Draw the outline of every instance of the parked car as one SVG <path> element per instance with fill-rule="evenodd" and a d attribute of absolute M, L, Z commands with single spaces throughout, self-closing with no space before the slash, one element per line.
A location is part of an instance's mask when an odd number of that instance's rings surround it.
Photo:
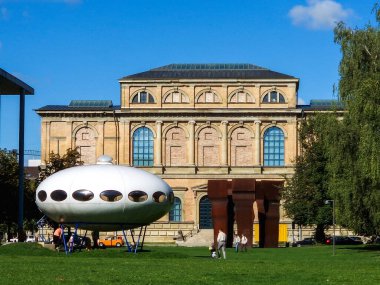
<path fill-rule="evenodd" d="M 98 243 L 99 247 L 121 247 L 123 244 L 124 246 L 124 241 L 122 237 L 120 236 L 110 236 L 103 239 L 99 239 Z"/>
<path fill-rule="evenodd" d="M 363 243 L 364 243 L 363 240 L 360 236 L 349 236 L 349 238 L 355 241 L 357 241 Z"/>
<path fill-rule="evenodd" d="M 357 240 L 356 238 L 352 238 L 347 236 L 335 236 L 335 245 L 356 245 L 363 244 L 362 240 Z M 326 244 L 331 245 L 333 244 L 333 237 L 328 237 L 326 240 Z"/>
<path fill-rule="evenodd" d="M 28 235 L 26 238 L 25 242 L 35 242 L 35 236 L 33 235 Z"/>
<path fill-rule="evenodd" d="M 298 247 L 309 245 L 314 245 L 316 244 L 316 240 L 313 238 L 303 238 L 305 239 L 296 242 L 292 244 L 293 247 L 297 246 Z"/>
<path fill-rule="evenodd" d="M 13 237 L 15 238 L 12 238 L 8 241 L 13 242 L 15 243 L 18 242 L 18 237 Z"/>

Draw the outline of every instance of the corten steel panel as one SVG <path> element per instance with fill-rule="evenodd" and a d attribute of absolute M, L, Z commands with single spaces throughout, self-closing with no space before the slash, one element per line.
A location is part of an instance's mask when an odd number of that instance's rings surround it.
<path fill-rule="evenodd" d="M 264 247 L 278 247 L 279 227 L 279 202 L 277 201 L 272 201 L 268 200 L 267 207 L 266 217 L 265 222 L 266 226 L 265 227 L 265 242 Z"/>
<path fill-rule="evenodd" d="M 258 210 L 259 228 L 259 247 L 264 247 L 265 241 L 265 234 L 266 236 L 265 227 L 265 211 L 264 198 L 258 199 L 256 197 L 256 203 Z M 258 194 L 259 190 L 257 189 L 258 187 L 256 189 L 256 194 Z"/>
<path fill-rule="evenodd" d="M 229 186 L 227 180 L 208 180 L 208 196 L 212 204 L 212 214 L 214 233 L 214 241 L 216 245 L 216 241 L 219 229 L 222 229 L 227 235 L 228 223 L 228 190 Z"/>
<path fill-rule="evenodd" d="M 260 247 L 278 247 L 279 221 L 279 202 L 280 198 L 279 191 L 280 187 L 282 187 L 283 183 L 282 181 L 261 181 L 257 184 L 256 193 L 259 216 L 260 232 Z"/>
<path fill-rule="evenodd" d="M 232 179 L 232 196 L 235 207 L 234 209 L 235 213 L 235 218 L 237 225 L 239 237 L 243 233 L 245 234 L 248 240 L 248 246 L 252 246 L 253 234 L 253 226 L 254 216 L 253 207 L 253 203 L 255 199 L 255 179 Z"/>

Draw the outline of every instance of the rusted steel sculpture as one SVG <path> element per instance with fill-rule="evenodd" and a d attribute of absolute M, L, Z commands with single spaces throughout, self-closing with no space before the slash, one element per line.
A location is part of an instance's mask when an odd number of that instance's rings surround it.
<path fill-rule="evenodd" d="M 260 237 L 259 246 L 262 247 L 278 247 L 279 225 L 279 203 L 280 199 L 279 194 L 279 190 L 283 183 L 282 181 L 261 181 L 256 184 L 256 201 L 258 209 L 259 221 L 259 233 Z"/>
<path fill-rule="evenodd" d="M 232 181 L 224 180 L 208 180 L 208 195 L 212 205 L 212 216 L 214 228 L 214 239 L 215 243 L 219 228 L 222 229 L 227 233 L 227 245 L 231 246 L 233 225 L 234 220 L 236 221 L 239 235 L 243 233 L 248 237 L 248 246 L 252 245 L 253 235 L 253 223 L 254 219 L 253 204 L 256 200 L 258 211 L 260 239 L 259 247 L 278 247 L 279 221 L 279 188 L 283 185 L 283 181 L 258 181 L 254 179 L 232 179 Z"/>
<path fill-rule="evenodd" d="M 228 222 L 228 180 L 208 180 L 208 197 L 212 204 L 212 214 L 214 233 L 214 243 L 216 246 L 216 240 L 218 233 L 219 229 L 222 229 L 227 234 Z M 228 245 L 228 240 L 227 243 Z"/>
<path fill-rule="evenodd" d="M 232 179 L 232 197 L 234 205 L 235 219 L 237 225 L 239 237 L 244 233 L 248 240 L 247 246 L 252 246 L 253 234 L 253 226 L 254 216 L 253 207 L 253 203 L 255 199 L 255 179 Z"/>

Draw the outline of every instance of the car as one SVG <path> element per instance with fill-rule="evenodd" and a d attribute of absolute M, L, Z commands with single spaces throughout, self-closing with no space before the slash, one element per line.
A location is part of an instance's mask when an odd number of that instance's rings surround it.
<path fill-rule="evenodd" d="M 13 239 L 12 237 L 9 241 L 14 243 L 18 242 L 18 237 L 14 237 Z"/>
<path fill-rule="evenodd" d="M 363 244 L 363 239 L 359 236 L 348 236 L 349 238 L 355 241 L 362 242 Z"/>
<path fill-rule="evenodd" d="M 360 241 L 347 236 L 335 236 L 335 245 L 358 245 L 363 244 L 362 240 L 360 238 Z M 334 240 L 334 238 L 332 237 L 328 237 L 325 243 L 328 245 L 332 245 Z"/>
<path fill-rule="evenodd" d="M 109 236 L 103 239 L 99 239 L 98 243 L 99 247 L 105 248 L 106 247 L 122 247 L 120 246 L 124 245 L 124 241 L 122 237 L 120 236 Z"/>
<path fill-rule="evenodd" d="M 25 242 L 35 242 L 35 236 L 33 235 L 28 235 L 26 238 Z"/>
<path fill-rule="evenodd" d="M 313 238 L 303 238 L 305 239 L 296 242 L 291 245 L 294 247 L 296 246 L 299 247 L 307 245 L 314 245 L 316 244 L 316 240 Z"/>

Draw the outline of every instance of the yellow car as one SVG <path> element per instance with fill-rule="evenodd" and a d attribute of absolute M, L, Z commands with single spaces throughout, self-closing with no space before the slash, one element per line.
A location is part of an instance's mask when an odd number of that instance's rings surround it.
<path fill-rule="evenodd" d="M 103 239 L 99 239 L 98 243 L 99 247 L 120 247 L 124 245 L 124 241 L 122 237 L 120 236 L 110 236 Z"/>

